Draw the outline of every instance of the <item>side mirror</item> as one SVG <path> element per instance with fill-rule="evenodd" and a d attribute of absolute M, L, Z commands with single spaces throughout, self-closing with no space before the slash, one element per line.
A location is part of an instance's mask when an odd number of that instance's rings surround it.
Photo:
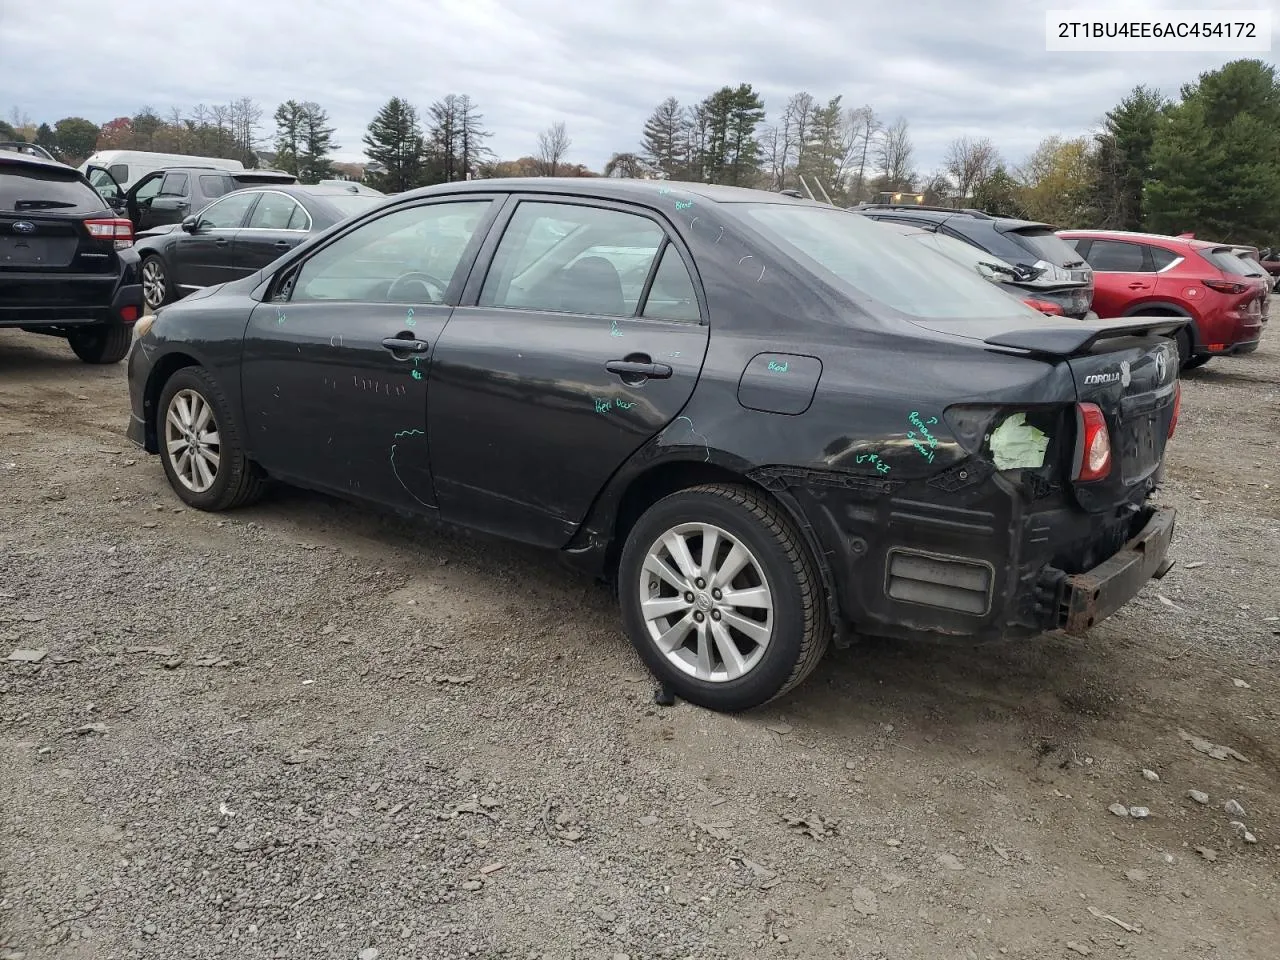
<path fill-rule="evenodd" d="M 194 234 L 198 227 L 198 219 L 194 214 L 183 219 L 181 223 L 181 229 L 188 233 Z"/>

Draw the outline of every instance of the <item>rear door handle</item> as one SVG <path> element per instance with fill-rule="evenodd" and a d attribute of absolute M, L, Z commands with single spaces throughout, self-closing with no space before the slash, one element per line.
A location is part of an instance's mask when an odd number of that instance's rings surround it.
<path fill-rule="evenodd" d="M 1128 285 L 1130 289 L 1138 289 L 1145 288 L 1148 284 L 1144 282 L 1134 282 Z"/>
<path fill-rule="evenodd" d="M 656 379 L 666 379 L 672 376 L 673 370 L 671 366 L 661 363 L 614 360 L 606 363 L 606 371 L 625 377 L 640 377 Z"/>
<path fill-rule="evenodd" d="M 419 353 L 427 351 L 429 347 L 428 341 L 416 339 L 397 337 L 388 337 L 381 341 L 383 347 L 393 352 L 408 352 Z"/>
<path fill-rule="evenodd" d="M 222 246 L 227 244 L 228 240 L 224 237 L 218 237 L 214 239 L 215 246 L 216 245 Z"/>
<path fill-rule="evenodd" d="M 275 242 L 274 246 L 279 249 L 288 249 L 290 245 L 288 241 L 280 240 Z"/>

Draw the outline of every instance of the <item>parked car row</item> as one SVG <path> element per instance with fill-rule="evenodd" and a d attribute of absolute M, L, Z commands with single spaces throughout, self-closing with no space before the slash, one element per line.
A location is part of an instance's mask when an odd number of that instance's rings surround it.
<path fill-rule="evenodd" d="M 1258 248 L 1199 240 L 1189 234 L 1178 237 L 1104 230 L 1055 230 L 1051 225 L 989 215 L 977 210 L 879 203 L 850 206 L 850 211 L 895 227 L 951 259 L 966 262 L 1047 314 L 1061 314 L 1078 319 L 1147 316 L 1187 317 L 1189 321 L 1177 335 L 1180 369 L 1193 369 L 1216 357 L 1255 352 L 1268 317 L 1271 294 L 1277 283 Z"/>

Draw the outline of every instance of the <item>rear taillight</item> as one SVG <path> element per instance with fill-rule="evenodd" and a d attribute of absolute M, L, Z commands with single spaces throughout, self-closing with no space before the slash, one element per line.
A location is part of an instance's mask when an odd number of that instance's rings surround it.
<path fill-rule="evenodd" d="M 121 249 L 132 245 L 134 236 L 132 222 L 126 218 L 112 218 L 108 219 L 91 219 L 83 222 L 91 237 L 96 239 L 113 240 L 116 249 Z"/>
<path fill-rule="evenodd" d="M 1221 293 L 1236 295 L 1247 292 L 1248 286 L 1242 283 L 1224 280 L 1212 279 L 1205 279 L 1201 282 L 1208 288 Z"/>
<path fill-rule="evenodd" d="M 1112 462 L 1111 448 L 1108 428 L 1102 411 L 1095 403 L 1077 403 L 1078 421 L 1082 440 L 1075 478 L 1077 482 L 1089 482 L 1102 479 L 1109 475 Z"/>
<path fill-rule="evenodd" d="M 1065 316 L 1064 311 L 1060 305 L 1051 301 L 1028 297 L 1024 298 L 1024 302 L 1033 309 L 1045 314 L 1055 316 Z"/>
<path fill-rule="evenodd" d="M 127 305 L 120 308 L 120 318 L 123 322 L 130 323 L 135 322 L 138 318 L 139 312 L 137 307 L 133 305 Z"/>
<path fill-rule="evenodd" d="M 1177 426 L 1180 414 L 1181 392 L 1181 385 L 1180 381 L 1175 381 L 1175 386 L 1173 410 L 1167 434 L 1168 438 L 1172 438 Z"/>

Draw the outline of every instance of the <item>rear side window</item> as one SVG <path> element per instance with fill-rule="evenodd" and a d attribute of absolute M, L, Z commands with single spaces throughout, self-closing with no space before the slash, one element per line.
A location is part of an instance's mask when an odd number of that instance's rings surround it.
<path fill-rule="evenodd" d="M 764 236 L 790 254 L 796 262 L 821 276 L 826 275 L 851 292 L 851 299 L 870 310 L 879 304 L 908 317 L 947 320 L 1005 318 L 1023 316 L 1031 310 L 975 272 L 927 249 L 910 237 L 899 235 L 865 219 L 834 208 L 751 203 L 743 205 L 747 218 Z"/>
<path fill-rule="evenodd" d="M 1005 236 L 1032 252 L 1037 258 L 1059 266 L 1079 263 L 1081 258 L 1077 251 L 1050 229 L 1037 227 L 1030 227 L 1014 231 L 1006 231 Z"/>
<path fill-rule="evenodd" d="M 1144 251 L 1144 245 L 1126 242 L 1095 239 L 1089 248 L 1088 261 L 1095 271 L 1133 273 L 1146 271 Z"/>
<path fill-rule="evenodd" d="M 1152 260 L 1154 270 L 1158 272 L 1168 267 L 1181 258 L 1176 254 L 1163 248 L 1155 247 L 1148 247 L 1148 252 Z"/>
<path fill-rule="evenodd" d="M 678 250 L 668 243 L 663 252 L 641 315 L 645 318 L 696 322 L 700 320 L 699 309 L 691 276 Z"/>
<path fill-rule="evenodd" d="M 43 210 L 83 212 L 97 212 L 104 209 L 104 201 L 100 195 L 76 174 L 56 169 L 42 169 L 33 165 L 2 164 L 0 168 L 0 211 L 22 212 Z"/>
<path fill-rule="evenodd" d="M 228 191 L 231 181 L 225 177 L 213 175 L 199 175 L 199 182 L 201 191 L 206 198 L 213 199 L 222 195 Z"/>

